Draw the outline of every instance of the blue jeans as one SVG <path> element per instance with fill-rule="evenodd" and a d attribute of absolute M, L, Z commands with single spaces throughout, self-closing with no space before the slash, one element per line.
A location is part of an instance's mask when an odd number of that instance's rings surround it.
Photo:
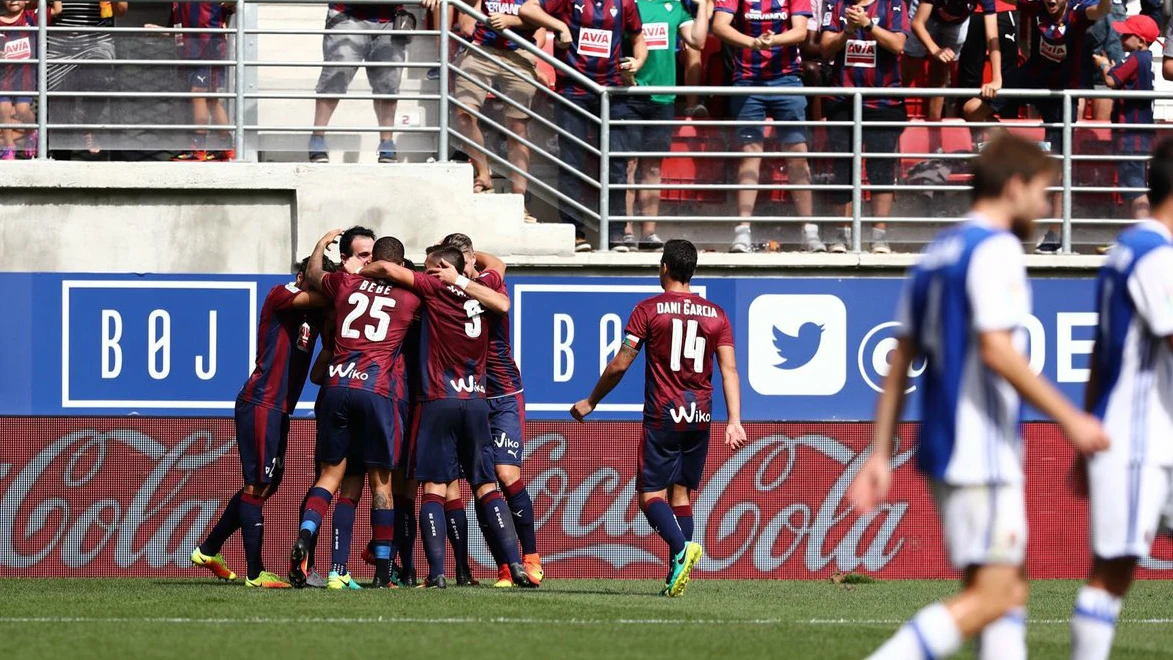
<path fill-rule="evenodd" d="M 764 122 L 768 117 L 777 122 L 801 122 L 806 120 L 807 99 L 802 96 L 782 96 L 755 95 L 731 97 L 730 110 L 737 121 Z M 775 126 L 775 134 L 777 142 L 785 145 L 807 143 L 806 129 L 802 125 L 789 127 L 783 126 Z M 739 126 L 737 132 L 737 142 L 741 144 L 759 143 L 764 141 L 764 132 L 762 126 Z M 771 87 L 803 87 L 802 80 L 797 76 L 785 76 L 763 83 Z M 748 86 L 753 83 L 739 83 Z"/>
<path fill-rule="evenodd" d="M 578 172 L 598 178 L 598 161 L 579 145 L 560 135 L 559 140 L 560 158 L 565 167 L 559 172 L 559 189 L 561 193 L 589 208 L 596 208 L 597 196 L 593 189 L 584 187 L 584 182 L 569 172 Z M 570 134 L 579 138 L 588 144 L 597 146 L 599 142 L 598 125 L 560 102 L 556 102 L 554 114 L 556 124 Z M 575 225 L 576 237 L 585 237 L 585 227 L 581 213 L 567 204 L 559 203 L 561 222 Z M 627 129 L 614 126 L 610 133 L 609 145 L 612 152 L 631 151 Z M 612 157 L 608 169 L 609 182 L 613 184 L 626 184 L 627 159 Z M 565 100 L 597 117 L 600 111 L 599 98 L 563 96 Z M 610 215 L 625 215 L 625 190 L 613 189 L 609 193 Z M 611 98 L 610 118 L 623 120 L 632 118 L 626 99 Z M 622 222 L 611 222 L 609 230 L 609 239 L 613 242 L 621 242 L 624 228 Z"/>

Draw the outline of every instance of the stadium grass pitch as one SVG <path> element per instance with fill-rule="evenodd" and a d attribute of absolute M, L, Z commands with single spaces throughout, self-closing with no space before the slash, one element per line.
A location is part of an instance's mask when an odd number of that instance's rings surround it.
<path fill-rule="evenodd" d="M 203 660 L 311 657 L 356 658 L 452 658 L 512 656 L 564 660 L 583 658 L 862 658 L 889 636 L 905 618 L 925 604 L 954 592 L 957 583 L 949 581 L 887 581 L 846 587 L 825 581 L 769 581 L 695 580 L 682 599 L 659 598 L 654 581 L 548 579 L 537 591 L 450 588 L 445 592 L 412 590 L 347 592 L 246 590 L 240 580 L 231 585 L 207 579 L 17 579 L 0 579 L 0 635 L 7 658 L 197 658 Z M 1117 637 L 1114 659 L 1168 658 L 1173 644 L 1173 581 L 1142 581 L 1126 601 Z M 1067 620 L 1078 584 L 1074 581 L 1037 581 L 1033 583 L 1028 638 L 1031 658 L 1068 658 Z"/>

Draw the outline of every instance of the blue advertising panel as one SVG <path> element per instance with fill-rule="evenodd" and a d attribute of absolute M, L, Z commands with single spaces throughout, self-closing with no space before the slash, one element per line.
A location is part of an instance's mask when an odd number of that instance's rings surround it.
<path fill-rule="evenodd" d="M 282 276 L 159 276 L 39 274 L 0 274 L 0 281 L 12 304 L 0 355 L 0 415 L 230 415 L 234 398 L 252 368 L 257 318 L 269 288 L 290 281 Z M 895 341 L 894 310 L 901 286 L 898 278 L 711 278 L 694 281 L 694 290 L 725 309 L 734 327 L 745 420 L 869 420 Z M 629 313 L 636 303 L 661 291 L 655 278 L 553 277 L 511 277 L 513 345 L 526 388 L 527 413 L 531 419 L 564 419 L 571 404 L 588 394 L 605 365 L 618 350 Z M 1037 279 L 1032 282 L 1036 310 L 1027 325 L 1032 364 L 1074 400 L 1081 400 L 1095 322 L 1091 279 Z M 602 419 L 639 419 L 643 398 L 643 357 L 595 414 Z M 913 365 L 908 418 L 917 417 L 916 390 L 923 364 Z M 310 414 L 317 389 L 307 383 L 297 414 Z M 716 395 L 714 418 L 725 419 L 723 397 Z"/>

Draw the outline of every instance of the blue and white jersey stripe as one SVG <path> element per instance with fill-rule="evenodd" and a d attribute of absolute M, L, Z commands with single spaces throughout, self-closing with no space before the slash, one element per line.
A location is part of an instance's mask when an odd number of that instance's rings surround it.
<path fill-rule="evenodd" d="M 1022 445 L 1019 427 L 1021 403 L 1015 388 L 987 367 L 981 359 L 979 335 L 984 332 L 1007 331 L 1014 333 L 1014 349 L 1023 352 L 1027 341 L 1023 326 L 1030 313 L 1031 303 L 1021 244 L 1010 232 L 992 227 L 984 218 L 975 215 L 958 225 L 941 232 L 928 247 L 906 283 L 899 314 L 902 335 L 912 339 L 928 364 L 922 383 L 922 420 L 918 458 L 919 469 L 930 477 L 952 485 L 1011 484 L 1022 483 Z"/>

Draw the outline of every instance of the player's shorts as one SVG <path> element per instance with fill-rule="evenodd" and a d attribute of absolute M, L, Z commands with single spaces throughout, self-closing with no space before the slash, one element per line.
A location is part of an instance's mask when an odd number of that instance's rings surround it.
<path fill-rule="evenodd" d="M 289 428 L 289 416 L 281 410 L 260 406 L 237 398 L 234 413 L 236 436 L 244 482 L 248 484 L 279 484 L 283 475 Z"/>
<path fill-rule="evenodd" d="M 1148 556 L 1170 493 L 1170 481 L 1173 476 L 1173 468 L 1144 463 L 1133 465 L 1125 457 L 1113 456 L 1110 449 L 1107 453 L 1094 455 L 1088 459 L 1089 508 L 1092 548 L 1095 556 L 1104 559 Z"/>
<path fill-rule="evenodd" d="M 960 54 L 967 38 L 970 21 L 968 18 L 960 23 L 944 23 L 930 15 L 926 23 L 926 28 L 932 38 L 940 48 L 951 48 L 956 55 Z M 924 58 L 931 55 L 910 28 L 904 50 L 904 56 L 915 58 Z M 909 4 L 908 12 L 911 19 L 916 13 L 920 2 L 914 1 Z M 979 29 L 985 29 L 979 25 Z"/>
<path fill-rule="evenodd" d="M 1020 566 L 1024 563 L 1027 541 L 1027 527 L 1023 484 L 953 486 L 939 481 L 932 481 L 932 490 L 940 518 L 950 561 L 955 568 L 963 570 L 971 566 L 998 565 Z"/>
<path fill-rule="evenodd" d="M 397 426 L 397 418 L 390 400 L 373 392 L 341 387 L 328 387 L 319 396 L 316 408 L 317 424 L 317 436 L 316 453 L 320 462 L 335 465 L 344 459 L 361 458 L 367 467 L 393 469 L 401 431 Z"/>
<path fill-rule="evenodd" d="M 522 72 L 521 76 L 500 66 L 476 51 L 468 50 L 463 53 L 453 66 L 487 86 L 496 89 L 504 96 L 527 108 L 531 105 L 537 89 L 535 56 L 524 50 L 510 50 L 481 45 L 485 51 L 508 64 L 512 69 Z M 463 76 L 454 75 L 455 94 L 458 101 L 478 110 L 483 107 L 488 92 Z M 529 114 L 507 103 L 503 109 L 504 116 L 513 119 L 528 119 Z"/>
<path fill-rule="evenodd" d="M 803 96 L 759 95 L 750 96 L 732 96 L 730 102 L 730 110 L 738 121 L 764 122 L 768 117 L 776 122 L 802 122 L 806 120 L 807 99 Z M 779 144 L 786 145 L 807 143 L 807 135 L 805 127 L 801 125 L 791 127 L 775 126 L 775 139 Z M 738 127 L 735 141 L 741 145 L 764 142 L 764 129 L 760 126 L 747 125 Z M 767 87 L 803 87 L 800 76 L 790 75 L 764 82 Z"/>
<path fill-rule="evenodd" d="M 692 490 L 699 488 L 707 456 L 710 433 L 709 429 L 685 431 L 651 429 L 645 422 L 638 460 L 637 492 L 648 493 L 662 491 L 673 485 L 682 485 Z"/>
<path fill-rule="evenodd" d="M 349 66 L 323 66 L 316 88 L 318 94 L 342 94 L 346 92 L 358 69 L 357 63 L 402 63 L 405 59 L 407 37 L 394 35 L 394 23 L 357 19 L 348 14 L 331 9 L 328 13 L 325 28 L 329 30 L 350 31 L 367 31 L 367 34 L 338 34 L 326 33 L 323 37 L 323 57 L 325 61 L 334 62 L 353 63 Z M 374 94 L 398 94 L 403 67 L 367 66 L 367 77 Z"/>
<path fill-rule="evenodd" d="M 486 400 L 489 407 L 489 423 L 492 441 L 493 465 L 504 465 L 521 466 L 524 446 L 524 428 L 525 422 L 524 397 L 521 393 Z"/>
<path fill-rule="evenodd" d="M 414 477 L 418 482 L 433 483 L 448 483 L 459 479 L 462 473 L 473 487 L 497 482 L 492 460 L 488 403 L 483 399 L 440 399 L 422 402 L 418 410 L 415 469 Z"/>

